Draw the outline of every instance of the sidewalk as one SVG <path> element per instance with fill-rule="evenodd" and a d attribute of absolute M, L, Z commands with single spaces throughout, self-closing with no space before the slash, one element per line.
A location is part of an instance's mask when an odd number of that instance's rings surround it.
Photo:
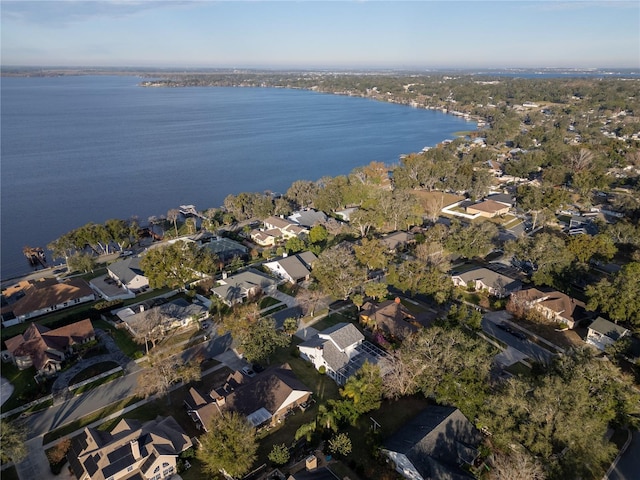
<path fill-rule="evenodd" d="M 154 395 L 126 407 L 108 416 L 103 418 L 45 445 L 42 444 L 44 434 L 26 441 L 27 451 L 27 455 L 23 461 L 15 465 L 18 476 L 21 480 L 73 480 L 76 478 L 70 474 L 68 468 L 68 464 L 64 466 L 62 472 L 58 475 L 53 475 L 50 470 L 49 462 L 46 456 L 46 450 L 56 445 L 62 440 L 66 438 L 72 438 L 82 433 L 86 427 L 94 428 L 106 422 L 119 417 L 139 407 L 157 399 L 158 395 Z M 201 373 L 203 377 L 227 366 L 225 363 L 221 363 Z M 171 391 L 181 387 L 182 383 L 174 386 Z"/>

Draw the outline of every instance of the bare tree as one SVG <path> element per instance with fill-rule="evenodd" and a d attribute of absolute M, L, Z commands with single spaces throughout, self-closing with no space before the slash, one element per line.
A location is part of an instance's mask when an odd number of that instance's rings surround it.
<path fill-rule="evenodd" d="M 147 356 L 149 353 L 148 342 L 152 342 L 152 348 L 155 348 L 157 342 L 163 338 L 165 333 L 165 325 L 167 318 L 159 307 L 155 307 L 143 312 L 135 319 L 129 322 L 130 327 L 133 332 L 134 339 L 137 343 L 145 345 Z"/>
<path fill-rule="evenodd" d="M 569 161 L 571 168 L 574 172 L 580 172 L 585 170 L 589 168 L 594 158 L 594 154 L 589 150 L 582 147 L 580 150 L 574 153 L 569 157 Z"/>
<path fill-rule="evenodd" d="M 498 453 L 494 455 L 493 466 L 489 478 L 495 480 L 544 480 L 546 476 L 542 466 L 534 457 L 527 453 L 522 449 L 512 451 L 508 454 Z"/>
<path fill-rule="evenodd" d="M 171 405 L 171 401 L 169 393 L 173 385 L 179 382 L 187 383 L 200 380 L 201 376 L 200 365 L 196 362 L 188 362 L 183 359 L 181 355 L 176 355 L 172 356 L 163 354 L 149 356 L 150 367 L 145 369 L 138 377 L 138 381 L 135 392 L 139 396 L 146 398 L 152 395 L 167 396 L 167 403 Z"/>

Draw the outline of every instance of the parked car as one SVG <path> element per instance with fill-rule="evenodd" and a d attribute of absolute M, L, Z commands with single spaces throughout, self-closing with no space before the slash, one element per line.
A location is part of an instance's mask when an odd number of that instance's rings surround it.
<path fill-rule="evenodd" d="M 527 336 L 523 333 L 519 331 L 512 328 L 512 327 L 505 323 L 499 323 L 501 324 L 497 324 L 497 327 L 518 338 L 522 340 L 526 340 Z"/>
<path fill-rule="evenodd" d="M 250 377 L 250 378 L 255 376 L 256 374 L 250 366 L 246 366 L 242 368 L 242 372 L 247 376 Z"/>

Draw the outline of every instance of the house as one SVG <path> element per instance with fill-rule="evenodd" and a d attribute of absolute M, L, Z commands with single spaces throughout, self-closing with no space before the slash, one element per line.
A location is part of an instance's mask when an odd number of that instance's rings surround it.
<path fill-rule="evenodd" d="M 308 229 L 289 220 L 275 216 L 271 216 L 263 221 L 264 226 L 264 230 L 272 234 L 279 232 L 278 236 L 284 240 L 288 240 L 290 238 L 297 237 L 309 233 Z"/>
<path fill-rule="evenodd" d="M 221 299 L 226 304 L 230 306 L 242 302 L 248 298 L 257 296 L 261 292 L 267 290 L 276 286 L 278 282 L 273 278 L 261 273 L 256 270 L 250 268 L 244 271 L 228 277 L 224 277 L 218 281 L 219 286 L 213 288 L 212 292 Z"/>
<path fill-rule="evenodd" d="M 284 279 L 288 282 L 294 284 L 309 279 L 313 263 L 317 260 L 316 255 L 309 251 L 288 256 L 276 261 L 264 263 L 264 266 L 277 276 Z"/>
<path fill-rule="evenodd" d="M 488 218 L 492 218 L 496 216 L 504 215 L 508 213 L 510 209 L 508 205 L 489 199 L 470 205 L 466 207 L 466 213 L 472 215 L 476 215 Z"/>
<path fill-rule="evenodd" d="M 446 406 L 429 406 L 383 443 L 381 453 L 390 459 L 398 472 L 405 478 L 413 480 L 462 480 L 475 478 L 462 468 L 466 465 L 472 465 L 478 456 L 478 447 L 482 439 L 482 435 L 457 408 Z"/>
<path fill-rule="evenodd" d="M 414 242 L 414 237 L 413 233 L 400 231 L 398 232 L 391 233 L 380 238 L 380 241 L 387 247 L 390 252 L 396 252 L 404 247 L 409 244 Z"/>
<path fill-rule="evenodd" d="M 342 221 L 349 222 L 350 220 L 351 215 L 359 208 L 356 207 L 351 207 L 340 210 L 334 212 L 336 216 L 342 220 Z"/>
<path fill-rule="evenodd" d="M 536 311 L 543 315 L 548 320 L 566 325 L 571 329 L 575 328 L 580 321 L 588 318 L 586 308 L 584 303 L 565 294 L 554 290 L 544 291 L 534 288 L 518 291 L 512 294 L 511 299 L 514 304 L 527 310 L 531 309 Z"/>
<path fill-rule="evenodd" d="M 188 326 L 192 323 L 206 319 L 209 314 L 208 309 L 199 303 L 191 303 L 184 299 L 180 298 L 167 303 L 149 308 L 148 304 L 142 303 L 132 307 L 126 307 L 116 312 L 116 314 L 125 324 L 134 337 L 141 325 L 147 326 L 145 321 L 149 316 L 157 315 L 161 322 L 157 327 L 163 331 L 168 331 L 176 328 Z"/>
<path fill-rule="evenodd" d="M 287 219 L 297 224 L 307 228 L 310 228 L 318 224 L 322 224 L 326 222 L 328 217 L 324 212 L 311 209 L 305 209 L 293 213 L 293 214 L 287 217 Z"/>
<path fill-rule="evenodd" d="M 297 346 L 302 358 L 312 363 L 317 370 L 324 371 L 340 385 L 344 384 L 348 377 L 352 375 L 366 362 L 377 364 L 383 359 L 387 357 L 386 353 L 370 343 L 365 341 L 362 333 L 351 323 L 342 322 L 320 332 Z"/>
<path fill-rule="evenodd" d="M 50 277 L 35 280 L 23 281 L 3 291 L 2 296 L 2 309 L 0 310 L 4 327 L 15 325 L 29 319 L 48 313 L 95 300 L 96 295 L 87 282 L 79 278 L 75 278 L 60 282 L 55 278 Z"/>
<path fill-rule="evenodd" d="M 418 331 L 418 323 L 414 314 L 405 307 L 398 297 L 394 300 L 388 300 L 378 304 L 368 302 L 363 305 L 360 314 L 360 320 L 363 324 L 372 329 L 380 332 L 387 338 L 395 338 L 401 341 L 412 334 Z"/>
<path fill-rule="evenodd" d="M 246 258 L 248 253 L 248 248 L 238 242 L 228 238 L 217 236 L 202 244 L 202 248 L 205 248 L 212 252 L 218 258 L 223 262 L 228 262 L 236 258 Z"/>
<path fill-rule="evenodd" d="M 521 281 L 493 271 L 486 268 L 479 267 L 463 273 L 452 274 L 452 280 L 455 286 L 466 288 L 471 285 L 477 291 L 487 290 L 492 295 L 501 298 L 508 296 L 512 293 L 521 289 L 522 284 Z"/>
<path fill-rule="evenodd" d="M 261 246 L 274 246 L 278 241 L 280 234 L 280 230 L 265 231 L 254 229 L 249 234 L 252 241 Z"/>
<path fill-rule="evenodd" d="M 629 334 L 629 330 L 621 326 L 607 320 L 599 316 L 588 328 L 586 343 L 587 343 L 603 351 L 609 346 L 614 344 L 617 340 Z"/>
<path fill-rule="evenodd" d="M 283 421 L 286 416 L 296 408 L 305 405 L 311 397 L 312 391 L 301 382 L 293 372 L 287 363 L 279 367 L 270 368 L 252 378 L 248 378 L 237 371 L 229 375 L 224 384 L 212 389 L 207 393 L 203 393 L 192 387 L 188 392 L 185 402 L 189 415 L 198 427 L 206 431 L 212 419 L 223 411 L 233 411 L 244 415 L 254 427 L 269 425 L 273 426 Z"/>
<path fill-rule="evenodd" d="M 485 200 L 490 200 L 499 203 L 503 204 L 513 209 L 516 205 L 516 201 L 515 197 L 507 193 L 495 193 L 488 196 Z"/>
<path fill-rule="evenodd" d="M 73 352 L 76 347 L 95 340 L 95 333 L 90 320 L 86 319 L 53 330 L 35 323 L 31 323 L 23 334 L 15 336 L 4 341 L 11 360 L 21 370 L 34 366 L 38 374 L 48 376 L 56 373 L 61 369 L 62 363 L 69 354 Z"/>
<path fill-rule="evenodd" d="M 170 478 L 177 473 L 177 461 L 178 455 L 192 446 L 191 440 L 172 416 L 164 417 L 158 416 L 156 419 L 142 424 L 137 420 L 123 419 L 109 432 L 88 427 L 79 435 L 73 438 L 67 457 L 71 469 L 77 480 L 113 480 L 117 479 L 138 480 L 157 480 Z"/>
<path fill-rule="evenodd" d="M 129 257 L 110 264 L 107 268 L 108 275 L 113 279 L 132 293 L 138 293 L 149 288 L 149 283 L 148 279 L 144 274 L 140 266 L 140 257 Z"/>

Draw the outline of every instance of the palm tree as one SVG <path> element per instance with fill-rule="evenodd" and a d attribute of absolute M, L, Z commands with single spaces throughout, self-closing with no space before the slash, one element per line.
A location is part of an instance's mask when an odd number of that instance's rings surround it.
<path fill-rule="evenodd" d="M 172 221 L 174 226 L 176 237 L 178 236 L 177 221 L 180 212 L 176 209 L 170 209 L 167 213 L 167 220 Z"/>

